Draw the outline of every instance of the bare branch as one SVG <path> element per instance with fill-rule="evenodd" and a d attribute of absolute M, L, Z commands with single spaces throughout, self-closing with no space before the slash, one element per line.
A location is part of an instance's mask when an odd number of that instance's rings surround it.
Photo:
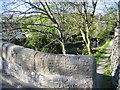
<path fill-rule="evenodd" d="M 25 0 L 25 4 L 26 3 L 33 7 L 34 8 L 39 10 L 45 12 L 45 10 L 40 8 L 36 6 L 30 2 L 26 2 Z"/>
<path fill-rule="evenodd" d="M 48 7 L 49 9 L 49 6 L 47 6 L 47 8 L 46 8 L 44 4 L 41 2 L 40 2 L 44 9 L 47 14 L 47 15 L 53 23 L 57 24 L 58 26 L 58 24 L 54 17 L 52 16 L 51 18 L 51 14 L 50 16 L 49 11 L 51 13 L 52 12 L 48 9 L 49 10 L 48 12 L 47 9 Z"/>
<path fill-rule="evenodd" d="M 53 19 L 56 24 L 58 24 L 58 23 L 55 18 L 51 11 L 49 6 L 48 5 L 46 1 L 45 3 Z"/>
<path fill-rule="evenodd" d="M 93 21 L 93 19 L 95 12 L 97 4 L 97 0 L 94 2 L 94 0 L 92 0 L 93 10 L 91 16 L 91 24 Z"/>

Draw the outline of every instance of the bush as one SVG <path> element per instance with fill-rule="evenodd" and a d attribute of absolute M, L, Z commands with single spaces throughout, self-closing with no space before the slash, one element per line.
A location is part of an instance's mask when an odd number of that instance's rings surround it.
<path fill-rule="evenodd" d="M 28 37 L 27 40 L 28 42 L 26 46 L 27 47 L 31 48 L 35 50 L 44 52 L 55 53 L 60 53 L 61 51 L 60 45 L 58 43 L 53 37 L 54 36 L 48 35 L 44 35 L 38 32 L 34 32 L 34 34 L 32 31 L 32 37 Z"/>

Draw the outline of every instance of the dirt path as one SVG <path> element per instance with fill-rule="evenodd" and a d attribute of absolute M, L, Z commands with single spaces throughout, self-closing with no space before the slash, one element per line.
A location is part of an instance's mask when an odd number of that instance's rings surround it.
<path fill-rule="evenodd" d="M 102 88 L 102 84 L 104 75 L 103 76 L 105 69 L 105 67 L 109 57 L 111 56 L 112 48 L 112 40 L 107 48 L 106 47 L 105 55 L 99 63 L 97 69 L 96 82 L 96 88 Z"/>

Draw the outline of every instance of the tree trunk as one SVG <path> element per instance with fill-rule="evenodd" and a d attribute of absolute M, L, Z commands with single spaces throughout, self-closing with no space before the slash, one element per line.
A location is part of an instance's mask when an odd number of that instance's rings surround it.
<path fill-rule="evenodd" d="M 62 51 L 63 55 L 66 55 L 65 45 L 63 41 L 59 42 L 61 43 Z"/>
<path fill-rule="evenodd" d="M 91 52 L 91 48 L 90 41 L 89 41 L 86 46 L 87 46 L 88 54 L 91 55 L 92 53 Z"/>
<path fill-rule="evenodd" d="M 58 39 L 59 42 L 62 48 L 62 51 L 63 55 L 67 55 L 66 54 L 65 44 L 63 39 L 61 40 Z"/>
<path fill-rule="evenodd" d="M 87 45 L 88 54 L 91 55 L 92 54 L 91 51 L 91 42 L 89 36 L 89 31 L 88 24 L 86 24 L 86 38 L 87 40 L 86 39 L 87 43 L 86 47 Z"/>
<path fill-rule="evenodd" d="M 57 23 L 58 28 L 58 32 L 60 40 L 59 38 L 58 40 L 62 48 L 62 51 L 63 55 L 66 55 L 65 42 L 64 44 L 63 34 L 61 29 L 59 25 Z"/>

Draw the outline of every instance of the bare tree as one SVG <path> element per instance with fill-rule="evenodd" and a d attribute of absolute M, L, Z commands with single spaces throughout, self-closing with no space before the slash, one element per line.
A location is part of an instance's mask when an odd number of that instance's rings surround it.
<path fill-rule="evenodd" d="M 54 25 L 55 26 L 41 23 L 37 24 L 33 24 L 31 25 L 36 25 L 52 28 L 56 28 L 56 29 L 58 33 L 59 34 L 54 37 L 58 40 L 58 41 L 60 44 L 62 48 L 62 51 L 64 55 L 66 54 L 65 45 L 63 35 L 62 29 L 59 24 L 55 17 L 54 16 L 47 2 L 42 2 L 39 0 L 38 0 L 35 2 L 28 0 L 30 1 L 26 0 L 18 0 L 22 2 L 21 3 L 20 2 L 18 6 L 15 7 L 19 7 L 21 5 L 25 5 L 29 7 L 25 8 L 28 10 L 24 11 L 14 9 L 10 9 L 5 12 L 12 14 L 13 15 L 20 15 L 20 19 L 19 17 L 18 21 L 21 20 L 25 19 L 27 14 L 29 15 L 30 14 L 38 14 L 43 15 L 50 19 L 51 21 Z M 41 32 L 43 31 L 32 29 L 30 30 Z M 31 28 L 27 28 L 25 29 L 29 29 Z M 14 2 L 10 2 L 13 3 L 14 5 Z M 23 28 L 25 27 L 20 27 Z M 53 33 L 48 33 L 51 34 Z"/>
<path fill-rule="evenodd" d="M 13 7 L 9 8 L 8 7 L 4 14 L 7 15 L 11 14 L 10 15 L 9 19 L 13 18 L 14 15 L 15 21 L 19 24 L 21 24 L 22 22 L 23 26 L 22 27 L 16 28 L 14 29 L 27 29 L 32 31 L 33 32 L 38 32 L 42 33 L 46 35 L 48 34 L 54 36 L 55 40 L 57 40 L 60 44 L 62 48 L 62 52 L 65 56 L 66 53 L 65 44 L 65 37 L 68 35 L 63 31 L 70 32 L 68 29 L 70 28 L 65 29 L 71 25 L 67 25 L 74 23 L 75 28 L 80 32 L 80 35 L 82 35 L 82 38 L 85 43 L 85 45 L 87 49 L 88 54 L 90 55 L 92 54 L 91 43 L 91 31 L 93 31 L 94 21 L 95 13 L 97 5 L 98 0 L 81 0 L 78 2 L 55 2 L 51 0 L 50 2 L 41 2 L 41 0 L 18 0 L 16 1 L 17 2 L 13 1 L 8 4 Z M 54 34 L 48 31 L 42 31 L 38 29 L 29 27 L 24 27 L 24 21 L 29 18 L 33 17 L 34 15 L 38 15 L 40 20 L 41 20 L 39 23 L 33 22 L 35 23 L 29 23 L 28 25 L 43 27 L 55 28 L 58 34 Z M 74 17 L 71 18 L 76 20 L 71 20 L 71 23 L 68 23 L 67 19 L 66 21 L 66 16 L 72 14 L 71 12 L 75 12 L 74 13 Z M 50 20 L 52 22 L 50 23 L 43 23 L 41 17 L 42 18 L 46 18 Z M 68 12 L 61 12 L 61 8 L 64 11 L 68 10 L 66 11 Z M 67 10 L 67 8 L 71 8 L 72 6 L 73 10 L 71 9 Z M 52 4 L 54 7 L 54 8 L 51 6 Z M 23 7 L 25 7 L 26 8 L 22 8 L 23 5 Z M 23 9 L 24 10 L 19 9 L 21 8 Z M 70 37 L 69 35 L 68 39 Z M 75 32 L 74 29 L 73 31 Z M 63 8 L 62 6 L 63 4 Z M 79 18 L 78 16 L 79 14 Z M 59 19 L 58 17 L 59 15 Z M 67 6 L 64 6 L 65 5 Z M 62 7 L 59 7 L 60 6 Z M 72 28 L 72 25 L 71 26 Z"/>
<path fill-rule="evenodd" d="M 88 2 L 87 0 L 84 0 L 81 2 L 80 3 L 77 7 L 77 9 L 82 19 L 82 21 L 81 21 L 83 24 L 79 26 L 79 29 L 82 35 L 82 37 L 86 45 L 89 55 L 93 54 L 92 53 L 91 48 L 90 33 L 90 29 L 92 25 L 93 26 L 94 17 L 97 4 L 97 0 L 92 0 L 92 6 L 89 7 Z M 92 12 L 90 13 L 88 9 L 89 8 L 91 8 Z"/>

